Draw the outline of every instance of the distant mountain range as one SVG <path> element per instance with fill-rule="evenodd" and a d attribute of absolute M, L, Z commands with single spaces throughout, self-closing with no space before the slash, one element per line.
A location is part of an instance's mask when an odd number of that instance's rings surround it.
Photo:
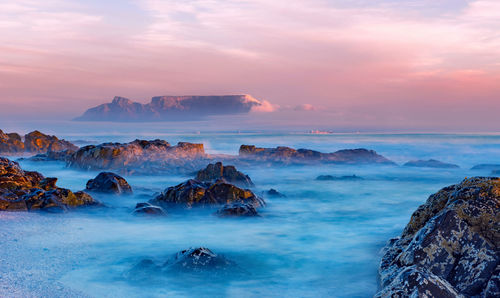
<path fill-rule="evenodd" d="M 154 121 L 176 121 L 201 119 L 206 116 L 248 113 L 252 110 L 263 110 L 269 103 L 260 101 L 249 95 L 222 95 L 220 96 L 161 96 L 153 97 L 150 103 L 144 104 L 134 102 L 126 98 L 115 96 L 111 103 L 102 104 L 93 108 L 88 109 L 83 115 L 74 119 L 77 121 L 135 121 L 139 122 Z"/>

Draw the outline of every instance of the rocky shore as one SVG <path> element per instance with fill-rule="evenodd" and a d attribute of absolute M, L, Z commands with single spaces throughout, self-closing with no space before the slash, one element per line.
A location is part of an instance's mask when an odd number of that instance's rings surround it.
<path fill-rule="evenodd" d="M 63 139 L 59 139 L 55 136 L 46 135 L 38 131 L 34 131 L 29 133 L 24 136 L 24 140 L 18 133 L 5 133 L 0 129 L 0 154 L 4 154 L 11 155 L 9 154 L 37 153 L 58 152 L 67 150 L 74 151 L 78 149 L 78 147 L 71 143 Z"/>
<path fill-rule="evenodd" d="M 376 296 L 383 297 L 500 297 L 500 178 L 475 177 L 466 179 L 459 184 L 446 187 L 429 197 L 426 203 L 420 206 L 413 214 L 401 237 L 391 240 L 385 249 L 379 269 L 382 289 Z"/>

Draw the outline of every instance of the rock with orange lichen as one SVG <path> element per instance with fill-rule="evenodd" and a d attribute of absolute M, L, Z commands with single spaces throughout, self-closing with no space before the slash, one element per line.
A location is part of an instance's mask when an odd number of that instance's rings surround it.
<path fill-rule="evenodd" d="M 241 186 L 246 187 L 253 187 L 254 184 L 248 175 L 238 171 L 235 166 L 229 165 L 224 166 L 221 161 L 216 163 L 207 165 L 207 167 L 197 172 L 196 179 L 197 180 L 205 182 L 215 181 L 221 178 L 224 178 L 228 182 Z"/>
<path fill-rule="evenodd" d="M 24 144 L 22 141 L 21 136 L 16 133 L 7 133 L 7 134 L 0 130 L 0 153 L 19 153 L 24 152 Z"/>
<path fill-rule="evenodd" d="M 52 151 L 57 152 L 57 151 L 72 150 L 76 150 L 79 148 L 66 140 L 59 139 L 55 136 L 46 135 L 38 131 L 33 131 L 33 132 L 26 134 L 24 143 L 26 152 L 44 153 Z"/>
<path fill-rule="evenodd" d="M 382 290 L 376 295 L 382 297 L 402 297 L 413 296 L 456 297 L 456 295 L 482 297 L 498 297 L 500 293 L 499 267 L 500 263 L 500 178 L 475 177 L 463 181 L 459 184 L 447 187 L 430 196 L 426 203 L 415 211 L 400 238 L 391 240 L 386 248 L 380 267 Z"/>
<path fill-rule="evenodd" d="M 76 207 L 98 205 L 99 203 L 94 200 L 91 196 L 83 192 L 78 192 L 74 193 L 68 189 L 60 188 L 56 186 L 57 178 L 46 178 L 38 172 L 23 171 L 16 162 L 13 162 L 5 158 L 0 158 L 0 210 L 5 211 L 22 211 L 45 210 L 51 210 L 64 211 Z"/>

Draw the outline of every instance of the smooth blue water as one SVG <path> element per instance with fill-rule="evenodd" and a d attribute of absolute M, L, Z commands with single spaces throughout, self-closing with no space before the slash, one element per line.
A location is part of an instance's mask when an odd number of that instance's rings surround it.
<path fill-rule="evenodd" d="M 61 129 L 53 128 L 55 133 L 70 140 L 95 141 L 127 141 L 137 138 L 161 138 L 173 143 L 180 141 L 203 142 L 210 153 L 237 153 L 240 144 L 255 144 L 261 146 L 283 145 L 331 152 L 339 149 L 365 147 L 374 150 L 399 163 L 418 158 L 433 158 L 461 165 L 460 169 L 427 169 L 380 166 L 350 166 L 264 167 L 254 166 L 238 169 L 252 176 L 258 191 L 274 188 L 285 194 L 286 198 L 267 199 L 268 206 L 261 210 L 263 218 L 241 219 L 221 219 L 197 210 L 171 214 L 164 218 L 151 219 L 129 215 L 135 203 L 147 200 L 140 194 L 150 194 L 190 178 L 183 176 L 132 176 L 126 178 L 137 191 L 133 197 L 97 197 L 112 208 L 59 214 L 31 213 L 1 213 L 0 297 L 36 296 L 147 297 L 178 296 L 263 297 L 371 297 L 377 290 L 377 269 L 381 249 L 389 238 L 399 235 L 413 211 L 433 193 L 445 186 L 456 183 L 469 176 L 488 175 L 489 171 L 471 171 L 470 167 L 479 163 L 500 163 L 500 135 L 357 134 L 313 135 L 299 133 L 269 132 L 236 133 L 228 131 L 216 132 L 169 131 L 167 127 L 152 126 L 146 131 L 146 126 L 135 131 L 117 129 L 107 135 L 108 129 L 85 131 L 72 127 Z M 192 277 L 169 275 L 151 275 L 148 281 L 135 281 L 126 278 L 126 271 L 143 258 L 153 258 L 162 262 L 172 254 L 191 246 L 205 246 L 235 261 L 248 274 L 218 278 L 212 276 Z M 83 189 L 87 180 L 98 173 L 72 170 L 57 162 L 43 163 L 21 161 L 23 168 L 59 178 L 58 185 L 75 190 Z M 315 177 L 322 174 L 339 175 L 355 174 L 366 179 L 358 181 L 314 181 Z"/>

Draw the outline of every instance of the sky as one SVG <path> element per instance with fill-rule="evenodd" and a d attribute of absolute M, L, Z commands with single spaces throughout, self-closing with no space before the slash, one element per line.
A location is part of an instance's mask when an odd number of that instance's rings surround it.
<path fill-rule="evenodd" d="M 153 96 L 170 95 L 250 94 L 256 98 L 273 103 L 273 112 L 255 114 L 255 119 L 279 119 L 281 124 L 302 122 L 310 127 L 439 131 L 500 131 L 500 1 L 496 0 L 355 0 L 351 1 L 329 0 L 256 0 L 252 1 L 210 0 L 161 1 L 157 0 L 0 0 L 0 119 L 71 119 L 91 107 L 109 101 L 117 95 L 145 103 Z"/>

